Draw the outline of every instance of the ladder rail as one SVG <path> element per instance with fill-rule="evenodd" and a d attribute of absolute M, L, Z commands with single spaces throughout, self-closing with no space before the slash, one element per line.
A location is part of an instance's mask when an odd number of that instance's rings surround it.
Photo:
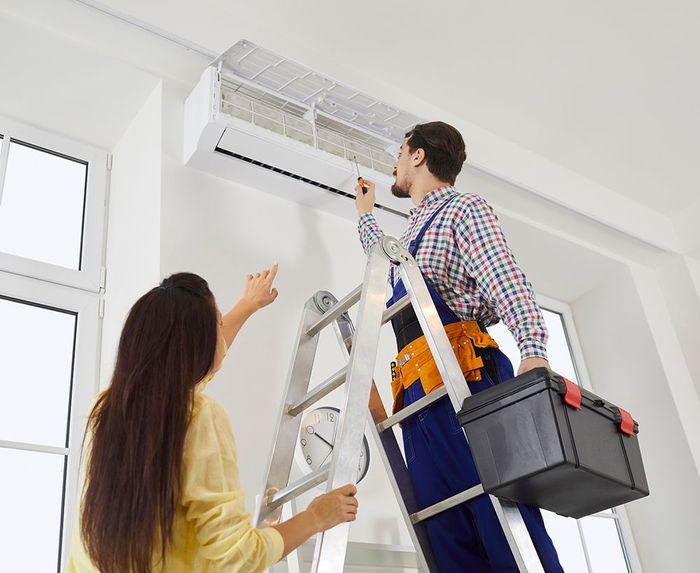
<path fill-rule="evenodd" d="M 338 425 L 327 485 L 327 492 L 348 483 L 356 483 L 357 471 L 364 433 L 371 387 L 378 349 L 381 322 L 385 307 L 388 274 L 390 261 L 376 246 L 369 255 L 364 277 L 358 311 L 358 328 L 354 334 L 345 387 L 345 399 Z M 342 571 L 346 553 L 350 524 L 346 522 L 319 534 L 311 573 L 338 573 Z M 330 313 L 338 317 L 344 313 L 331 308 Z"/>
<path fill-rule="evenodd" d="M 422 524 L 412 525 L 410 515 L 418 511 L 412 483 L 394 432 L 383 432 L 379 428 L 389 418 L 376 385 L 373 380 L 370 394 L 369 407 L 370 415 L 373 423 L 369 424 L 370 431 L 380 455 L 396 500 L 415 549 L 418 568 L 422 573 L 436 572 L 437 568 L 428 537 L 427 531 Z M 341 347 L 349 357 L 352 347 L 354 328 L 352 322 L 346 314 L 336 322 L 336 334 Z"/>

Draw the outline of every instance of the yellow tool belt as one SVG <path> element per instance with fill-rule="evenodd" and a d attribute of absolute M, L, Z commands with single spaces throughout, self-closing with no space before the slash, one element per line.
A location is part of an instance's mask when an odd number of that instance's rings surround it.
<path fill-rule="evenodd" d="M 406 345 L 397 355 L 396 362 L 392 364 L 392 393 L 394 401 L 392 412 L 396 413 L 403 408 L 403 400 L 404 390 L 419 379 L 426 395 L 444 384 L 429 348 L 426 338 L 423 336 Z M 482 332 L 476 321 L 469 320 L 446 325 L 445 330 L 462 371 L 467 381 L 481 381 L 481 374 L 480 370 L 484 365 L 481 357 L 477 356 L 474 347 L 484 348 L 489 347 L 498 349 L 498 344 L 489 334 Z"/>

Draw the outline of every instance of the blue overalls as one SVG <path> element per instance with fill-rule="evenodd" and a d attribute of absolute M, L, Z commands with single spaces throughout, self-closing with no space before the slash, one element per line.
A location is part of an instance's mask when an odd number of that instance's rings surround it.
<path fill-rule="evenodd" d="M 405 454 L 419 509 L 427 507 L 480 483 L 470 450 L 449 398 L 444 397 L 422 411 L 406 419 L 402 425 Z M 517 567 L 488 495 L 483 495 L 427 519 L 425 523 L 435 557 L 441 573 L 488 573 L 517 572 Z M 523 518 L 544 568 L 547 573 L 563 572 L 555 548 L 545 529 L 539 508 L 519 504 Z M 508 358 L 497 348 L 474 348 L 484 361 L 480 381 L 468 383 L 473 395 L 513 376 L 513 368 Z M 399 351 L 422 334 L 415 312 L 409 307 L 392 321 Z M 444 325 L 462 320 L 448 306 L 432 285 L 426 279 L 426 285 Z M 439 206 L 409 246 L 409 253 L 415 257 L 421 239 L 438 214 L 456 196 L 452 196 Z M 425 395 L 420 380 L 416 380 L 404 392 L 404 408 Z M 407 292 L 400 278 L 394 287 L 388 306 L 402 298 Z"/>

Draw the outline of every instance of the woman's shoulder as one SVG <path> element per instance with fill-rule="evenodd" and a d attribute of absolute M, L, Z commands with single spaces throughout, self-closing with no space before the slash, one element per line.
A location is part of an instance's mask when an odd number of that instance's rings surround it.
<path fill-rule="evenodd" d="M 235 442 L 229 418 L 224 408 L 213 398 L 197 392 L 193 399 L 193 406 L 185 442 L 185 457 L 189 458 L 214 453 L 219 456 L 222 450 L 233 452 L 232 456 L 235 461 Z"/>
<path fill-rule="evenodd" d="M 193 403 L 192 414 L 191 419 L 212 418 L 228 421 L 228 417 L 222 405 L 213 398 L 200 392 L 195 392 Z"/>

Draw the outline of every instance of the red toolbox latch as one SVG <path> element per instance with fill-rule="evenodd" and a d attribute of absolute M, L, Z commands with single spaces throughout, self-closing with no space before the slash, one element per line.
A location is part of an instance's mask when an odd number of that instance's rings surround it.
<path fill-rule="evenodd" d="M 619 421 L 618 421 L 620 429 L 623 433 L 630 436 L 634 436 L 635 432 L 635 423 L 630 413 L 623 409 L 619 407 L 615 407 L 619 415 Z"/>
<path fill-rule="evenodd" d="M 563 377 L 561 378 L 565 384 L 564 402 L 568 405 L 576 409 L 580 409 L 581 407 L 582 397 L 579 386 L 573 382 Z"/>

